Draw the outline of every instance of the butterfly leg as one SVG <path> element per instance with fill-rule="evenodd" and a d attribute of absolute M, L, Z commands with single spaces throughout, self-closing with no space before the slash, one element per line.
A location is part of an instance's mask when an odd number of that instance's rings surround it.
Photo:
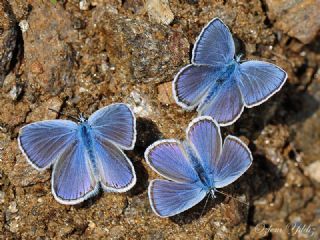
<path fill-rule="evenodd" d="M 212 198 L 215 199 L 216 197 L 215 192 L 215 188 L 213 189 L 211 189 L 210 193 Z"/>

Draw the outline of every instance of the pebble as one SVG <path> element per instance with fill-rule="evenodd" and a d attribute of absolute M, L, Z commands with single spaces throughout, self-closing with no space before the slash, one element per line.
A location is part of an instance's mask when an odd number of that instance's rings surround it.
<path fill-rule="evenodd" d="M 306 167 L 304 173 L 305 171 L 305 174 L 315 181 L 319 183 L 320 183 L 320 160 L 319 160 L 317 161 L 316 161 L 312 163 Z"/>
<path fill-rule="evenodd" d="M 23 89 L 22 86 L 18 85 L 14 85 L 10 91 L 9 94 L 12 100 L 17 100 L 21 94 Z"/>
<path fill-rule="evenodd" d="M 140 117 L 144 117 L 148 116 L 153 112 L 151 107 L 147 102 L 143 96 L 141 96 L 141 94 L 137 91 L 135 90 L 130 93 L 130 97 L 132 98 L 134 102 L 133 107 L 133 112 L 139 116 Z"/>
<path fill-rule="evenodd" d="M 161 103 L 166 104 L 174 104 L 175 102 L 172 93 L 172 82 L 168 82 L 158 85 L 158 99 Z"/>
<path fill-rule="evenodd" d="M 21 30 L 23 33 L 27 32 L 28 28 L 29 30 L 29 25 L 27 21 L 28 20 L 22 20 L 21 22 L 20 20 L 19 26 Z"/>
<path fill-rule="evenodd" d="M 89 10 L 90 6 L 90 2 L 86 0 L 82 0 L 79 2 L 79 6 L 80 10 L 84 10 L 83 11 Z"/>
<path fill-rule="evenodd" d="M 15 233 L 19 231 L 19 223 L 18 225 L 19 220 L 17 219 L 15 219 L 9 223 L 9 228 L 10 232 L 11 232 Z"/>
<path fill-rule="evenodd" d="M 5 201 L 5 192 L 1 191 L 0 192 L 0 203 L 4 203 Z"/>
<path fill-rule="evenodd" d="M 8 211 L 10 213 L 17 213 L 18 212 L 17 203 L 16 202 L 12 202 L 9 204 Z"/>
<path fill-rule="evenodd" d="M 159 23 L 166 24 L 164 25 L 169 25 L 174 19 L 174 15 L 170 8 L 168 0 L 147 0 L 146 2 L 146 6 L 148 13 L 149 17 Z"/>

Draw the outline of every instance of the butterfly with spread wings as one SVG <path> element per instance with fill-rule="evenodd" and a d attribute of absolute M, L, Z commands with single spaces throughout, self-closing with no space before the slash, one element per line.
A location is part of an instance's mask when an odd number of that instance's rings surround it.
<path fill-rule="evenodd" d="M 191 63 L 180 70 L 173 82 L 173 94 L 177 104 L 187 110 L 192 110 L 196 108 L 200 116 L 211 116 L 222 126 L 230 125 L 238 119 L 243 111 L 244 107 L 250 108 L 260 104 L 265 101 L 281 89 L 287 78 L 287 73 L 279 67 L 273 64 L 262 61 L 250 61 L 240 62 L 240 57 L 235 57 L 235 45 L 231 33 L 226 25 L 220 19 L 215 18 L 204 27 L 195 44 L 193 50 Z"/>

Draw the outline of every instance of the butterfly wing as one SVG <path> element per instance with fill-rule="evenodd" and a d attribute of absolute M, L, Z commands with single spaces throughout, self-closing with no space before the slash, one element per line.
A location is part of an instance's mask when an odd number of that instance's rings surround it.
<path fill-rule="evenodd" d="M 239 78 L 238 84 L 242 94 L 245 103 L 247 107 L 252 107 L 260 104 L 264 102 L 281 89 L 287 78 L 287 73 L 283 70 L 277 66 L 273 64 L 261 61 L 248 61 L 240 64 L 239 74 L 240 80 Z"/>
<path fill-rule="evenodd" d="M 215 67 L 207 65 L 195 65 L 191 64 L 186 66 L 187 67 L 182 68 L 176 76 L 173 82 L 173 95 L 177 103 L 182 107 L 186 109 L 190 110 L 194 108 L 199 104 L 206 93 L 211 86 L 212 86 L 219 75 L 219 70 Z"/>
<path fill-rule="evenodd" d="M 193 50 L 192 59 L 192 63 L 197 64 L 206 64 L 218 67 L 223 67 L 232 61 L 234 57 L 235 53 L 235 48 L 233 39 L 231 34 L 227 26 L 219 19 L 215 18 L 206 25 L 203 29 L 196 41 Z"/>
<path fill-rule="evenodd" d="M 219 19 L 215 18 L 204 27 L 195 44 L 193 49 L 192 60 L 191 59 L 192 64 L 185 67 L 177 74 L 173 82 L 173 94 L 178 105 L 188 110 L 194 109 L 203 99 L 210 88 L 221 75 L 227 64 L 228 64 L 233 60 L 235 52 L 234 42 L 233 41 L 232 36 L 227 26 Z"/>
<path fill-rule="evenodd" d="M 149 146 L 145 153 L 145 158 L 147 162 L 151 167 L 155 171 L 166 178 L 173 181 L 161 180 L 152 180 L 149 186 L 149 199 L 153 210 L 159 217 L 167 217 L 175 215 L 188 209 L 195 205 L 203 199 L 206 194 L 205 188 L 200 181 L 199 177 L 186 155 L 181 143 L 173 139 L 167 140 L 160 140 Z"/>
<path fill-rule="evenodd" d="M 89 153 L 85 149 L 84 143 L 78 139 L 74 139 L 66 148 L 59 157 L 53 168 L 52 179 L 52 191 L 54 196 L 57 201 L 63 204 L 76 204 L 81 202 L 97 193 L 98 189 L 98 185 L 93 175 L 92 167 L 90 163 Z"/>
<path fill-rule="evenodd" d="M 216 163 L 215 162 L 215 167 L 213 175 L 214 187 L 221 188 L 230 184 L 240 177 L 250 166 L 253 159 L 250 151 L 248 147 L 239 139 L 235 137 L 229 135 L 225 140 L 223 146 L 222 152 L 220 157 Z"/>
<path fill-rule="evenodd" d="M 151 206 L 153 210 L 158 216 L 163 217 L 167 217 L 175 215 L 180 213 L 192 207 L 198 203 L 206 196 L 207 192 L 198 185 L 189 183 L 179 183 L 171 181 L 163 180 L 154 180 L 150 183 L 148 191 L 149 199 Z"/>
<path fill-rule="evenodd" d="M 134 115 L 128 105 L 121 103 L 116 103 L 105 107 L 95 112 L 89 117 L 88 122 L 92 128 L 95 134 L 101 138 L 109 139 L 107 141 L 114 143 L 123 149 L 128 150 L 133 149 L 135 143 L 136 137 L 136 120 Z"/>
<path fill-rule="evenodd" d="M 222 147 L 222 141 L 219 127 L 215 120 L 210 117 L 203 116 L 205 117 L 199 117 L 193 120 L 189 125 L 186 132 L 188 142 L 196 151 L 202 166 L 208 174 L 212 173 L 220 156 Z"/>
<path fill-rule="evenodd" d="M 34 167 L 39 170 L 43 170 L 47 168 L 54 163 L 63 150 L 75 139 L 76 135 L 77 128 L 77 124 L 71 121 L 65 120 L 47 120 L 34 123 L 27 125 L 20 129 L 20 133 L 18 139 L 19 145 L 21 150 L 27 159 L 30 164 Z"/>
<path fill-rule="evenodd" d="M 161 140 L 156 142 L 149 146 L 145 152 L 145 157 L 146 161 L 154 171 L 166 178 L 177 182 L 184 183 L 191 183 L 199 181 L 199 179 L 196 172 L 187 158 L 181 143 L 173 139 L 167 140 Z"/>
<path fill-rule="evenodd" d="M 105 139 L 95 135 L 95 143 L 96 161 L 98 171 L 100 178 L 100 182 L 104 190 L 108 191 L 117 192 L 124 192 L 129 190 L 135 185 L 136 181 L 136 176 L 134 168 L 128 157 L 124 154 L 122 150 L 112 143 Z"/>
<path fill-rule="evenodd" d="M 200 116 L 210 116 L 214 118 L 218 122 L 220 126 L 226 126 L 230 125 L 236 121 L 241 115 L 243 111 L 244 107 L 243 99 L 239 88 L 233 78 L 232 76 L 229 81 L 224 83 L 221 85 L 216 87 L 216 91 L 211 93 L 205 101 L 205 102 L 200 105 L 197 110 Z"/>

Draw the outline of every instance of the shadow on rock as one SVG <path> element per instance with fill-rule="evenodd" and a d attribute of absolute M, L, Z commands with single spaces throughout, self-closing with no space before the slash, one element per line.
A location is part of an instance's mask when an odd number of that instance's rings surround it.
<path fill-rule="evenodd" d="M 218 194 L 217 194 L 215 198 L 208 194 L 202 201 L 195 206 L 191 208 L 186 211 L 174 216 L 170 217 L 169 219 L 175 223 L 179 225 L 183 225 L 192 223 L 194 221 L 199 219 L 204 216 L 208 213 L 214 208 L 224 201 L 225 197 L 225 196 Z"/>
<path fill-rule="evenodd" d="M 145 191 L 148 187 L 148 180 L 149 176 L 146 170 L 141 161 L 137 161 L 133 162 L 136 174 L 137 180 L 137 181 L 135 185 L 128 193 L 129 196 L 133 196 L 138 195 Z"/>
<path fill-rule="evenodd" d="M 77 209 L 88 209 L 95 204 L 96 204 L 96 202 L 104 195 L 102 194 L 106 194 L 101 187 L 100 185 L 99 188 L 99 189 L 96 195 L 92 197 L 91 197 L 84 201 L 78 204 L 74 205 L 74 208 Z"/>
<path fill-rule="evenodd" d="M 128 156 L 132 161 L 134 165 L 137 177 L 137 182 L 135 186 L 130 190 L 129 195 L 137 195 L 143 192 L 147 189 L 148 185 L 148 179 L 149 177 L 146 169 L 142 163 L 144 160 L 144 153 L 147 147 L 160 138 L 161 134 L 155 123 L 148 119 L 142 118 L 138 118 L 136 123 L 137 135 L 136 139 L 137 139 L 133 152 L 128 153 Z"/>
<path fill-rule="evenodd" d="M 285 96 L 279 112 L 278 110 L 275 119 L 278 123 L 291 125 L 297 123 L 302 122 L 313 115 L 319 108 L 319 101 L 312 95 L 305 90 L 306 89 L 299 90 L 294 86 L 288 84 L 284 90 Z M 280 114 L 282 110 L 284 113 Z"/>
<path fill-rule="evenodd" d="M 240 119 L 235 124 L 223 129 L 224 130 L 237 136 L 243 135 L 252 140 L 256 140 L 265 126 L 270 123 L 276 125 L 278 124 L 289 125 L 295 124 L 299 122 L 302 122 L 313 115 L 319 109 L 319 102 L 310 94 L 304 90 L 298 90 L 296 86 L 286 83 L 281 91 L 264 103 L 256 107 L 250 109 L 246 108 Z"/>
<path fill-rule="evenodd" d="M 268 160 L 262 155 L 254 154 L 253 157 L 254 159 L 252 164 L 248 171 L 237 181 L 229 187 L 232 187 L 233 187 L 232 194 L 244 194 L 249 197 L 250 201 L 257 199 L 264 196 L 271 192 L 275 192 L 282 188 L 285 182 L 285 178 L 281 172 L 281 169 Z M 226 190 L 227 194 L 228 193 L 229 186 Z"/>
<path fill-rule="evenodd" d="M 135 154 L 141 157 L 144 157 L 144 153 L 147 147 L 153 143 L 161 138 L 161 133 L 154 122 L 150 120 L 145 118 L 138 118 L 136 123 L 137 135 L 136 139 L 137 139 L 135 146 L 134 151 Z"/>

